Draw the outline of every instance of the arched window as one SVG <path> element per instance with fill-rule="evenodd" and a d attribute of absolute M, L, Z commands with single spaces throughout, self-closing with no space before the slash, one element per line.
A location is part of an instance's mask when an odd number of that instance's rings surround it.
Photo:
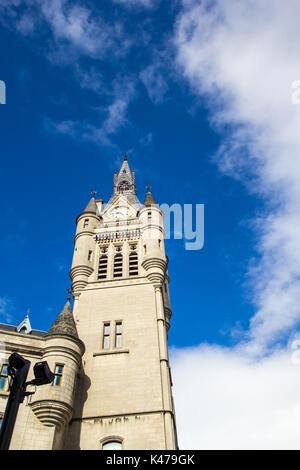
<path fill-rule="evenodd" d="M 101 441 L 100 441 L 102 446 L 102 450 L 122 450 L 122 442 L 123 442 L 122 438 L 121 438 L 113 436 L 112 437 L 106 438 Z"/>
<path fill-rule="evenodd" d="M 107 271 L 108 259 L 107 255 L 102 255 L 99 260 L 98 278 L 99 279 L 105 279 L 107 276 Z"/>
<path fill-rule="evenodd" d="M 119 253 L 115 255 L 114 260 L 114 277 L 121 277 L 123 273 L 123 257 L 121 253 Z"/>
<path fill-rule="evenodd" d="M 104 443 L 102 448 L 104 449 L 102 450 L 122 450 L 122 443 L 117 441 L 109 441 L 105 443 Z"/>
<path fill-rule="evenodd" d="M 129 275 L 132 276 L 138 275 L 138 256 L 136 252 L 131 252 L 129 256 Z"/>

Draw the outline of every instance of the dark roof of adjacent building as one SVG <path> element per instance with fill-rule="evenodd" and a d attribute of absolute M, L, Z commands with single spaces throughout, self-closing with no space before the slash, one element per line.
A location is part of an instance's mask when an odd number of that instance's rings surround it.
<path fill-rule="evenodd" d="M 17 330 L 17 326 L 5 324 L 0 324 L 0 330 L 10 331 L 12 332 L 24 334 L 33 336 L 37 336 L 42 337 L 46 335 L 48 333 L 40 330 L 32 330 L 28 333 L 24 332 L 18 332 Z"/>

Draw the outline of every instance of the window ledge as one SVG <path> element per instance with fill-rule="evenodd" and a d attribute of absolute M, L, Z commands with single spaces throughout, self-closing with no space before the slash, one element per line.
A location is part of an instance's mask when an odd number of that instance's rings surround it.
<path fill-rule="evenodd" d="M 97 352 L 93 353 L 93 357 L 106 355 L 121 354 L 127 354 L 129 353 L 129 349 L 118 349 L 120 350 L 115 349 L 117 350 L 105 351 Z"/>

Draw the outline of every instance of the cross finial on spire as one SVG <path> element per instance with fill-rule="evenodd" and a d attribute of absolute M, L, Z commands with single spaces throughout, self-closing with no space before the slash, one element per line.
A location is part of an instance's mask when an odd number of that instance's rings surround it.
<path fill-rule="evenodd" d="M 67 301 L 70 301 L 72 292 L 72 289 L 70 288 L 68 288 L 67 291 L 68 294 Z"/>
<path fill-rule="evenodd" d="M 91 192 L 92 197 L 95 198 L 95 196 L 97 193 L 97 192 L 94 187 Z"/>
<path fill-rule="evenodd" d="M 149 183 L 147 183 L 146 187 L 148 190 L 149 193 L 151 188 L 151 187 Z"/>
<path fill-rule="evenodd" d="M 127 160 L 128 154 L 127 156 L 127 152 L 125 152 L 124 155 L 124 160 Z"/>

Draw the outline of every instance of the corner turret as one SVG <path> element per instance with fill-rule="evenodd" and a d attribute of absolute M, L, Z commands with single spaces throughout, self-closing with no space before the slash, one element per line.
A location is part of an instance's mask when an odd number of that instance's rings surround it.
<path fill-rule="evenodd" d="M 74 398 L 74 391 L 76 384 L 76 379 L 81 366 L 81 358 L 85 350 L 83 342 L 79 339 L 69 299 L 47 333 L 44 337 L 46 343 L 43 352 L 42 361 L 47 361 L 51 370 L 55 373 L 55 378 L 53 383 L 42 387 L 38 387 L 31 405 L 32 410 L 44 426 L 55 427 L 58 435 L 62 436 L 64 432 L 65 426 L 71 418 L 73 412 Z"/>
<path fill-rule="evenodd" d="M 94 231 L 101 219 L 94 196 L 94 190 L 93 192 L 93 196 L 84 210 L 84 211 L 80 213 L 76 219 L 77 228 L 74 240 L 74 253 L 72 267 L 70 271 L 70 275 L 72 282 L 72 290 L 76 296 L 87 285 L 89 276 L 93 273 L 93 263 L 95 248 Z"/>

